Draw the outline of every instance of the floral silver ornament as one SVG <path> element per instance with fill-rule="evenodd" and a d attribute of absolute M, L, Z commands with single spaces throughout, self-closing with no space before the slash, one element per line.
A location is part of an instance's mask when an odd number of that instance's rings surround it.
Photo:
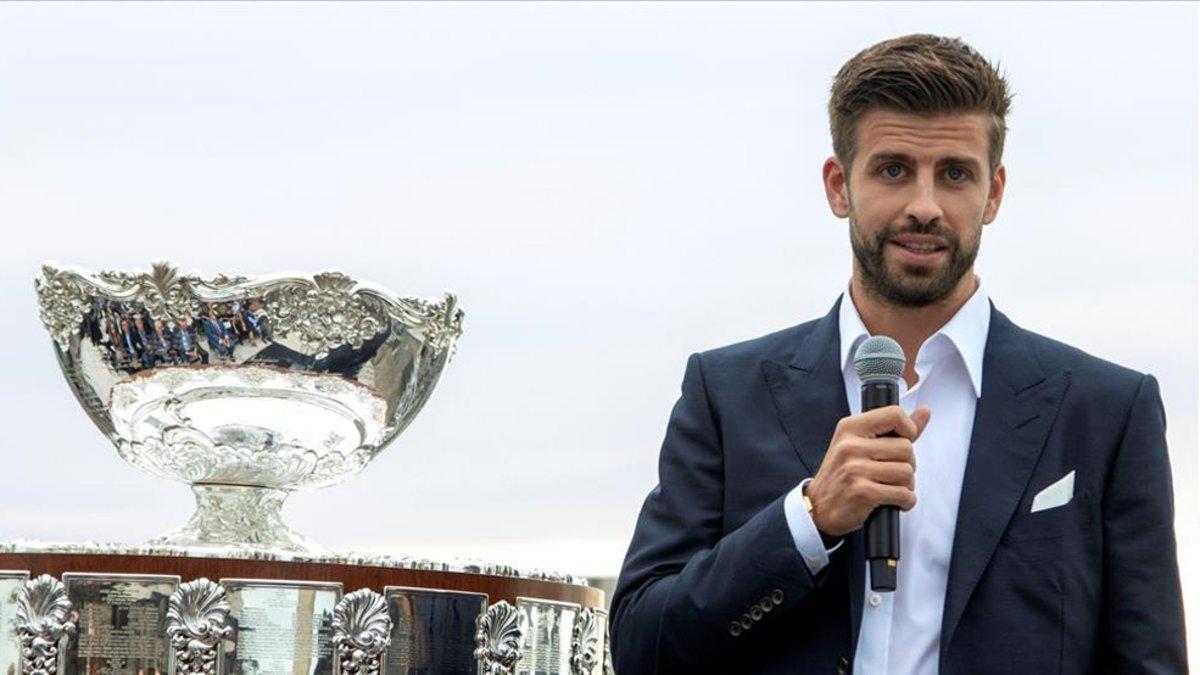
<path fill-rule="evenodd" d="M 577 617 L 573 627 L 570 658 L 571 669 L 573 675 L 592 675 L 594 669 L 601 659 L 600 648 L 600 623 L 593 609 L 585 608 Z"/>
<path fill-rule="evenodd" d="M 333 633 L 333 643 L 343 675 L 377 675 L 380 671 L 383 654 L 391 643 L 392 622 L 387 610 L 387 605 L 384 597 L 366 587 L 344 597 L 335 608 L 332 625 Z"/>
<path fill-rule="evenodd" d="M 477 618 L 476 647 L 474 654 L 476 659 L 481 665 L 485 675 L 514 675 L 518 664 L 523 656 L 521 646 L 524 633 L 523 615 L 517 608 L 506 601 L 501 600 L 491 606 Z"/>
<path fill-rule="evenodd" d="M 220 641 L 233 635 L 233 629 L 228 624 L 230 609 L 224 587 L 206 578 L 200 578 L 194 581 L 180 584 L 169 600 L 167 614 L 167 634 L 175 654 L 175 673 L 197 673 L 208 675 L 215 674 Z"/>
<path fill-rule="evenodd" d="M 73 635 L 76 631 L 71 604 L 62 583 L 49 575 L 44 574 L 36 578 L 26 581 L 17 596 L 15 615 L 17 633 L 20 644 L 22 674 L 27 675 L 58 675 L 59 640 L 66 635 Z"/>

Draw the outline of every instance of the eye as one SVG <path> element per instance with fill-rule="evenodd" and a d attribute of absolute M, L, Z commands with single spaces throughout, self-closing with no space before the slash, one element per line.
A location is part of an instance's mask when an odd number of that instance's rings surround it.
<path fill-rule="evenodd" d="M 898 178 L 902 174 L 898 173 L 903 170 L 902 166 L 898 164 L 889 164 L 882 167 L 882 171 L 887 177 L 892 178 Z M 898 171 L 895 173 L 891 172 L 890 169 L 895 169 Z"/>
<path fill-rule="evenodd" d="M 970 176 L 969 172 L 957 167 L 951 167 L 947 172 L 947 176 L 950 177 L 953 182 L 965 182 Z M 962 176 L 959 178 L 955 178 L 955 174 Z"/>

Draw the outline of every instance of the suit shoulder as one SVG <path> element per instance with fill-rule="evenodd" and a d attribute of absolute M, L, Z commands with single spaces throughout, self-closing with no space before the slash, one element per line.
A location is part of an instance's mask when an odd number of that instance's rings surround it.
<path fill-rule="evenodd" d="M 1071 345 L 1027 329 L 1023 329 L 1029 339 L 1029 343 L 1040 363 L 1055 371 L 1062 370 L 1071 370 L 1073 380 L 1126 390 L 1136 390 L 1147 373 L 1145 373 L 1097 356 Z"/>
<path fill-rule="evenodd" d="M 752 338 L 726 345 L 700 351 L 699 356 L 706 369 L 742 368 L 748 365 L 756 366 L 762 359 L 770 359 L 783 362 L 789 361 L 820 319 L 815 319 Z"/>

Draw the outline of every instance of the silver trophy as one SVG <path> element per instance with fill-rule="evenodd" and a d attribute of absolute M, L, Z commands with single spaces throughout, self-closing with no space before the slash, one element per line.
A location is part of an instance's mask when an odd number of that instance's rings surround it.
<path fill-rule="evenodd" d="M 53 337 L 58 361 L 75 395 L 124 460 L 152 474 L 191 484 L 198 506 L 187 524 L 148 543 L 167 546 L 251 548 L 315 552 L 320 548 L 282 523 L 281 507 L 291 491 L 337 484 L 357 474 L 412 421 L 429 397 L 460 336 L 463 314 L 451 292 L 440 301 L 396 296 L 381 288 L 334 272 L 243 277 L 182 275 L 169 263 L 155 263 L 149 272 L 86 271 L 47 263 L 36 283 L 42 321 Z"/>

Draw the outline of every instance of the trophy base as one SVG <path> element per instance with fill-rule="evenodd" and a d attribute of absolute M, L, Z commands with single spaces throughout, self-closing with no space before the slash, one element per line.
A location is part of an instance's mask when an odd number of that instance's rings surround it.
<path fill-rule="evenodd" d="M 281 509 L 290 491 L 258 486 L 215 484 L 196 484 L 192 486 L 196 500 L 196 509 L 186 525 L 148 541 L 148 545 L 159 545 L 189 547 L 207 547 L 276 550 L 318 553 L 324 551 L 319 545 L 288 527 L 282 520 Z"/>

